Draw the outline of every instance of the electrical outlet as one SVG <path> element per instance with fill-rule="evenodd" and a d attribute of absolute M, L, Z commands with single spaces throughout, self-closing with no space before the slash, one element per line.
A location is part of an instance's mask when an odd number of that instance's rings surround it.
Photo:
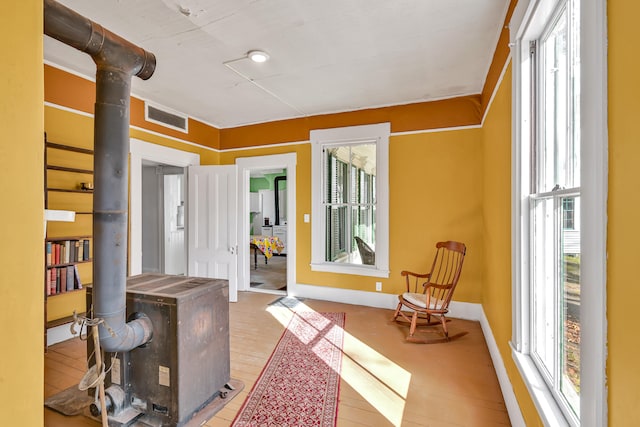
<path fill-rule="evenodd" d="M 381 292 L 382 290 L 382 283 L 380 282 L 376 282 L 376 291 Z"/>

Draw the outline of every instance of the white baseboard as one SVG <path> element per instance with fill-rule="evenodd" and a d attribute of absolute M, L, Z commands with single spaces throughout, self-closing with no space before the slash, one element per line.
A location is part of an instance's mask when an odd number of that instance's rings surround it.
<path fill-rule="evenodd" d="M 481 304 L 452 301 L 450 305 L 449 317 L 480 322 L 500 386 L 511 423 L 515 427 L 526 426 L 500 353 L 492 331 Z M 374 292 L 352 290 L 301 284 L 297 284 L 288 288 L 288 295 L 294 297 L 308 298 L 350 304 L 355 302 L 359 305 L 387 309 L 395 309 L 397 305 L 397 295 Z"/>
<path fill-rule="evenodd" d="M 516 398 L 502 358 L 487 318 L 480 304 L 481 316 L 480 322 L 496 373 L 510 419 L 512 426 L 517 427 L 526 427 L 525 423 Z"/>
<path fill-rule="evenodd" d="M 377 308 L 390 309 L 394 310 L 398 303 L 397 295 L 378 292 L 361 291 L 302 284 L 296 284 L 296 285 L 288 287 L 287 292 L 289 296 L 322 300 L 350 304 L 354 304 Z M 483 315 L 482 309 L 480 304 L 452 301 L 450 305 L 449 317 L 469 320 L 480 321 Z"/>
<path fill-rule="evenodd" d="M 307 298 L 328 301 L 350 304 L 354 304 L 385 309 L 396 309 L 398 299 L 396 295 L 377 292 L 371 292 L 346 289 L 333 288 L 313 285 L 296 284 L 287 288 L 287 292 L 289 296 L 294 297 Z"/>
<path fill-rule="evenodd" d="M 49 346 L 68 340 L 72 338 L 77 338 L 79 335 L 73 335 L 70 329 L 71 323 L 61 325 L 47 329 L 47 346 Z"/>

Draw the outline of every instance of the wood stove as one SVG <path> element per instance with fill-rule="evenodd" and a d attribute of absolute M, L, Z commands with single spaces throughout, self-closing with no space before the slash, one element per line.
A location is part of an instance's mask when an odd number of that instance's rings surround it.
<path fill-rule="evenodd" d="M 149 342 L 128 352 L 106 353 L 104 358 L 106 371 L 105 384 L 110 426 L 127 426 L 134 422 L 141 421 L 151 426 L 183 426 L 201 409 L 223 392 L 230 379 L 229 320 L 228 282 L 224 280 L 153 274 L 144 274 L 127 278 L 126 306 L 127 317 L 130 321 L 140 314 L 147 315 L 153 326 L 153 336 Z M 95 416 L 99 415 L 100 408 L 96 404 L 91 406 Z M 93 352 L 92 340 L 88 340 L 88 356 Z M 91 300 L 92 291 L 90 287 L 87 293 L 88 304 Z M 94 364 L 93 360 L 89 360 L 89 366 Z"/>

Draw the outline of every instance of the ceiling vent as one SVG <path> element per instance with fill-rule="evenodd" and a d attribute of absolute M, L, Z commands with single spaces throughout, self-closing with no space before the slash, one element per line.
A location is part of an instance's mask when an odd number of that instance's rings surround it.
<path fill-rule="evenodd" d="M 186 133 L 188 133 L 188 116 L 184 114 L 171 110 L 167 108 L 145 102 L 145 120 L 154 123 L 176 130 Z"/>

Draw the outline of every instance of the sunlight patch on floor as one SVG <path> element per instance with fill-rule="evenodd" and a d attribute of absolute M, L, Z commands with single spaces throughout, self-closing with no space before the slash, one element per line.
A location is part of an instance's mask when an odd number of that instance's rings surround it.
<path fill-rule="evenodd" d="M 344 335 L 342 368 L 340 374 L 343 379 L 393 425 L 397 427 L 401 425 L 407 395 L 411 378 L 411 373 L 407 371 L 346 331 L 343 331 Z M 295 311 L 315 311 L 301 302 L 296 302 L 294 307 L 281 304 L 272 304 L 266 310 L 286 328 L 291 320 Z"/>

